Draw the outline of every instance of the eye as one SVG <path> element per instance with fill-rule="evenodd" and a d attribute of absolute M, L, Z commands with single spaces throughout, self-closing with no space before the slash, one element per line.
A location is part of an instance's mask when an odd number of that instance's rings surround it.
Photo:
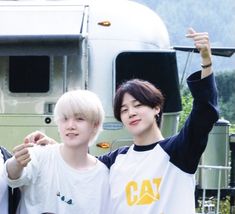
<path fill-rule="evenodd" d="M 76 121 L 84 121 L 85 119 L 86 118 L 80 117 L 76 117 Z"/>
<path fill-rule="evenodd" d="M 61 119 L 61 121 L 67 121 L 68 119 L 68 117 L 67 116 L 63 116 Z"/>
<path fill-rule="evenodd" d="M 134 107 L 137 107 L 135 108 L 143 106 L 143 104 L 139 103 L 135 104 Z"/>
<path fill-rule="evenodd" d="M 123 113 L 127 112 L 127 108 L 122 108 L 120 112 Z"/>

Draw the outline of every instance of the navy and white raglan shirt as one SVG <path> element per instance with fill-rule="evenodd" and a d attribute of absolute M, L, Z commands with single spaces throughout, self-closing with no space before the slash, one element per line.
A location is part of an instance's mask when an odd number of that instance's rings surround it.
<path fill-rule="evenodd" d="M 112 210 L 111 214 L 191 214 L 195 213 L 195 201 L 194 197 L 195 185 L 195 173 L 201 156 L 207 144 L 208 135 L 214 124 L 218 119 L 217 102 L 217 91 L 213 73 L 205 78 L 201 79 L 201 71 L 191 74 L 187 81 L 188 85 L 194 99 L 192 110 L 182 130 L 175 136 L 154 143 L 150 145 L 142 146 L 133 145 L 129 147 L 123 147 L 99 158 L 100 160 L 107 165 L 110 169 L 111 206 Z"/>

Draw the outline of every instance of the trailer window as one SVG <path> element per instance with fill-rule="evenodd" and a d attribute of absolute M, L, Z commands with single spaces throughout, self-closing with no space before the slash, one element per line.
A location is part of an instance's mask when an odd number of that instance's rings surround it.
<path fill-rule="evenodd" d="M 144 79 L 152 83 L 161 90 L 165 98 L 165 103 L 164 107 L 163 112 L 178 112 L 182 110 L 181 104 L 181 100 L 179 87 L 178 72 L 176 58 L 176 54 L 173 50 L 169 52 L 123 52 L 118 55 L 116 59 L 115 67 L 116 73 L 116 89 L 118 85 L 124 81 L 134 78 Z"/>
<path fill-rule="evenodd" d="M 49 87 L 50 67 L 50 61 L 49 56 L 10 56 L 9 59 L 9 90 L 14 93 L 45 93 L 49 91 Z"/>

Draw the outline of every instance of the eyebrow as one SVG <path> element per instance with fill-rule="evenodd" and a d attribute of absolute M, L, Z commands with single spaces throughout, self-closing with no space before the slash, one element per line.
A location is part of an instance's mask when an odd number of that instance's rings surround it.
<path fill-rule="evenodd" d="M 131 103 L 139 102 L 139 103 L 141 102 L 136 99 L 132 99 L 134 100 L 131 100 Z M 123 104 L 122 106 L 121 104 L 121 108 L 127 106 L 127 104 Z"/>
<path fill-rule="evenodd" d="M 76 113 L 72 116 L 77 117 L 84 117 L 85 119 L 85 115 L 81 113 Z"/>

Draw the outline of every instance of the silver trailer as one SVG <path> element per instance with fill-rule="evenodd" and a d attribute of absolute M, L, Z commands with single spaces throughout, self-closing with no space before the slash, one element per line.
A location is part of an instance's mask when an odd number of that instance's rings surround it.
<path fill-rule="evenodd" d="M 104 130 L 94 145 L 90 148 L 90 152 L 96 156 L 110 151 L 122 145 L 128 145 L 132 143 L 132 139 L 120 123 L 113 118 L 112 102 L 117 85 L 127 79 L 138 78 L 149 80 L 162 89 L 166 99 L 161 126 L 164 135 L 168 136 L 177 133 L 178 118 L 181 107 L 176 59 L 175 51 L 170 48 L 168 32 L 163 22 L 157 14 L 143 5 L 129 1 L 108 1 L 104 0 L 84 1 L 71 1 L 0 1 L 0 136 L 0 144 L 11 150 L 13 146 L 22 143 L 24 136 L 33 131 L 39 130 L 60 141 L 53 119 L 53 109 L 56 101 L 64 92 L 79 88 L 94 91 L 101 98 L 106 114 L 105 122 L 103 126 Z"/>

